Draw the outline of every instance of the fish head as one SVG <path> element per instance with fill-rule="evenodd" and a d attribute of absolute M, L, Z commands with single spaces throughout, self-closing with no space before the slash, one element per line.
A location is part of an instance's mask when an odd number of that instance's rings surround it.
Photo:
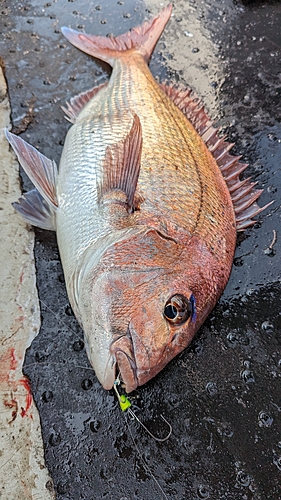
<path fill-rule="evenodd" d="M 198 252 L 198 244 L 181 245 L 175 240 L 166 236 L 155 230 L 149 230 L 141 235 L 111 246 L 104 254 L 94 275 L 89 274 L 83 285 L 83 291 L 79 308 L 83 326 L 86 335 L 88 356 L 98 378 L 105 389 L 111 389 L 119 372 L 126 387 L 126 391 L 130 392 L 154 377 L 167 363 L 184 349 L 189 343 L 217 300 L 218 293 L 214 277 L 218 275 L 218 271 L 213 272 L 208 251 L 203 252 L 202 262 L 202 249 Z"/>

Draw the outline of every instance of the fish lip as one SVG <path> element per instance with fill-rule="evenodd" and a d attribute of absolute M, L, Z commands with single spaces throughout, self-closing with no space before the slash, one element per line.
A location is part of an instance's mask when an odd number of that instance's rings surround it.
<path fill-rule="evenodd" d="M 139 384 L 138 381 L 136 360 L 134 352 L 134 348 L 130 331 L 129 326 L 125 334 L 120 335 L 112 341 L 110 348 L 111 354 L 115 357 L 116 363 L 116 372 L 120 372 L 121 378 L 124 383 L 126 387 L 126 392 L 128 393 L 136 389 Z"/>
<path fill-rule="evenodd" d="M 125 351 L 121 349 L 117 349 L 115 352 L 116 360 L 116 368 L 119 373 L 120 373 L 122 382 L 124 382 L 126 386 L 126 392 L 130 392 L 135 389 L 138 385 L 137 370 L 135 362 L 132 359 Z M 126 379 L 128 378 L 124 375 L 124 373 L 121 366 L 121 369 L 118 362 L 118 354 L 121 353 L 126 356 L 127 361 L 128 360 L 134 380 L 134 381 L 133 385 L 132 383 L 128 384 Z"/>
<path fill-rule="evenodd" d="M 155 366 L 148 366 L 144 368 L 138 367 L 137 360 L 135 353 L 137 347 L 134 341 L 137 335 L 135 331 L 132 323 L 129 323 L 126 333 L 119 336 L 112 341 L 110 350 L 116 360 L 116 372 L 120 372 L 121 378 L 125 385 L 127 394 L 149 381 L 153 377 L 158 374 L 167 363 L 165 362 Z M 130 371 L 128 374 L 128 366 L 130 366 Z M 145 352 L 145 347 L 143 344 L 142 347 Z M 127 361 L 127 367 L 125 366 Z"/>

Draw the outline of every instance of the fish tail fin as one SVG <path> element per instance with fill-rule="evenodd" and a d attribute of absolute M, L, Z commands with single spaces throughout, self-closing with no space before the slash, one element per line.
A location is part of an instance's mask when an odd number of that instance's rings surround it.
<path fill-rule="evenodd" d="M 66 39 L 73 45 L 88 54 L 109 63 L 112 67 L 114 64 L 114 60 L 120 57 L 120 53 L 131 51 L 136 51 L 143 55 L 146 61 L 149 61 L 156 44 L 164 29 L 171 15 L 172 9 L 172 4 L 162 9 L 158 15 L 152 19 L 124 34 L 116 37 L 106 37 L 84 34 L 63 26 L 61 30 Z"/>

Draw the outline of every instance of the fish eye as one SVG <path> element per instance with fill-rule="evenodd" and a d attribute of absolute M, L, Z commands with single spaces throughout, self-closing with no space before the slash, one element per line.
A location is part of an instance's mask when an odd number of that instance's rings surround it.
<path fill-rule="evenodd" d="M 191 317 L 193 319 L 195 312 L 195 300 L 192 294 L 189 300 L 184 296 L 180 294 L 176 294 L 169 299 L 166 304 L 164 310 L 164 316 L 166 320 L 175 325 L 180 325 L 184 323 Z"/>

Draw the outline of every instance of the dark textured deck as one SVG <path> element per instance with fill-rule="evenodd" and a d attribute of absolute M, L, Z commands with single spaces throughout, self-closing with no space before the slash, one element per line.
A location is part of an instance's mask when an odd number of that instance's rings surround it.
<path fill-rule="evenodd" d="M 151 71 L 161 79 L 168 78 L 192 85 L 202 96 L 213 116 L 236 144 L 235 152 L 251 163 L 249 172 L 264 190 L 260 203 L 265 204 L 274 199 L 275 203 L 261 216 L 258 224 L 239 238 L 230 282 L 219 303 L 189 348 L 148 384 L 136 392 L 133 406 L 138 416 L 156 433 L 166 432 L 159 415 L 164 415 L 173 427 L 173 434 L 167 443 L 157 443 L 147 436 L 135 421 L 129 424 L 142 457 L 132 442 L 124 416 L 119 409 L 113 393 L 102 389 L 89 365 L 83 345 L 82 333 L 70 311 L 54 233 L 36 231 L 36 258 L 39 294 L 42 301 L 42 329 L 26 355 L 24 370 L 30 379 L 35 400 L 41 416 L 46 462 L 53 478 L 58 500 L 152 500 L 156 499 L 277 500 L 281 499 L 281 389 L 281 293 L 280 288 L 281 258 L 280 192 L 281 188 L 281 6 L 279 2 L 185 1 L 176 1 L 171 26 L 165 33 L 151 62 Z M 119 34 L 138 24 L 148 15 L 143 2 L 107 0 L 99 3 L 82 0 L 33 1 L 25 2 L 1 0 L 1 56 L 5 60 L 14 125 L 18 126 L 34 100 L 35 117 L 22 137 L 58 162 L 68 124 L 59 108 L 72 96 L 106 80 L 110 69 L 66 44 L 59 30 L 62 24 L 97 34 Z M 177 51 L 181 55 L 183 37 L 190 37 L 190 51 L 180 56 L 186 67 L 178 67 L 178 73 L 170 69 L 178 53 L 169 51 L 169 37 L 178 38 Z M 201 38 L 208 41 L 212 58 L 195 42 Z M 161 494 L 150 473 L 158 479 L 166 497 Z M 179 27 L 190 18 L 187 34 Z M 30 188 L 29 181 L 23 176 L 24 191 Z M 184 82 L 182 74 L 190 73 L 190 80 Z M 278 238 L 271 249 L 274 231 Z"/>

